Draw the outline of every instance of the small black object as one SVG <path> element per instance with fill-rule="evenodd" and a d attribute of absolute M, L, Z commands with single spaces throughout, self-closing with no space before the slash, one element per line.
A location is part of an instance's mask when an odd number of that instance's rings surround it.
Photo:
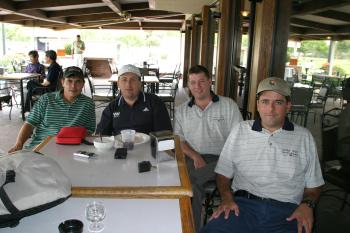
<path fill-rule="evenodd" d="M 152 166 L 152 164 L 148 161 L 141 161 L 143 162 L 139 162 L 138 165 L 138 169 L 139 173 L 147 172 L 150 171 L 150 170 Z"/>
<path fill-rule="evenodd" d="M 69 219 L 71 220 L 67 220 L 61 223 L 60 224 L 58 228 L 60 233 L 82 233 L 83 231 L 83 225 L 82 221 L 75 219 Z"/>
<path fill-rule="evenodd" d="M 127 148 L 117 148 L 115 152 L 114 158 L 117 159 L 126 159 L 127 155 Z"/>

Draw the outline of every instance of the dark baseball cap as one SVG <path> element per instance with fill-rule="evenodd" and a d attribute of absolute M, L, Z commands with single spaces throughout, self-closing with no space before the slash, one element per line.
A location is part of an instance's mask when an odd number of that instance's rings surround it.
<path fill-rule="evenodd" d="M 81 68 L 74 66 L 70 66 L 72 67 L 68 67 L 64 70 L 64 74 L 63 76 L 64 78 L 71 77 L 75 77 L 79 78 L 84 79 L 84 75 L 82 69 L 79 69 Z"/>

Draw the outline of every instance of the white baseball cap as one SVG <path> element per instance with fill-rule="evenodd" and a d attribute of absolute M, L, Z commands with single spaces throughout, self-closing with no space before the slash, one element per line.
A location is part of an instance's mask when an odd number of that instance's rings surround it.
<path fill-rule="evenodd" d="M 130 64 L 128 64 L 123 66 L 119 69 L 118 73 L 118 77 L 119 77 L 124 74 L 127 73 L 132 73 L 138 76 L 139 77 L 141 77 L 140 69 L 135 66 Z"/>

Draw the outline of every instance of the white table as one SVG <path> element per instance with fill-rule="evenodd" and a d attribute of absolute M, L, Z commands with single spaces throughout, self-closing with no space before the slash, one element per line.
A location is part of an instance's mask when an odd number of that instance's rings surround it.
<path fill-rule="evenodd" d="M 180 205 L 178 200 L 174 199 L 97 199 L 105 204 L 106 210 L 106 216 L 104 220 L 104 229 L 101 233 L 179 233 L 182 232 Z M 84 233 L 88 232 L 88 223 L 85 216 L 85 206 L 95 198 L 71 198 L 63 203 L 55 207 L 35 215 L 23 218 L 18 226 L 14 228 L 8 228 L 0 229 L 1 233 L 37 233 L 41 232 L 45 233 L 58 232 L 58 225 L 65 220 L 72 219 L 78 219 L 82 221 L 84 225 Z"/>
<path fill-rule="evenodd" d="M 41 75 L 40 74 L 34 73 L 9 73 L 11 74 L 6 74 L 0 75 L 0 80 L 15 81 L 19 81 L 20 85 L 21 101 L 21 107 L 22 113 L 21 111 L 23 121 L 25 120 L 24 107 L 24 101 L 23 80 L 37 78 Z"/>
<path fill-rule="evenodd" d="M 194 229 L 190 198 L 192 195 L 192 189 L 188 176 L 186 166 L 178 137 L 176 137 L 175 149 L 176 156 L 176 160 L 167 161 L 159 163 L 157 168 L 152 168 L 152 171 L 144 173 L 138 173 L 137 164 L 139 161 L 148 160 L 155 164 L 150 152 L 150 142 L 134 146 L 134 150 L 128 152 L 127 160 L 114 160 L 114 149 L 103 151 L 96 150 L 93 146 L 81 145 L 60 145 L 56 144 L 53 138 L 49 138 L 42 143 L 35 149 L 57 161 L 71 180 L 72 184 L 72 195 L 74 199 L 79 197 L 88 198 L 94 197 L 100 199 L 108 197 L 117 202 L 123 201 L 130 202 L 128 205 L 133 206 L 133 203 L 143 203 L 134 210 L 133 228 L 129 230 L 125 228 L 121 232 L 172 232 L 174 226 L 174 232 L 193 233 Z M 91 151 L 98 154 L 97 159 L 75 159 L 72 154 L 79 150 Z M 152 217 L 159 219 L 158 215 L 167 215 L 174 216 L 180 212 L 181 222 L 178 218 L 170 217 L 173 222 L 169 223 L 156 220 L 157 225 L 152 221 L 147 218 Z M 158 211 L 158 203 L 168 200 L 165 204 L 172 203 L 176 203 L 177 209 L 174 207 L 165 207 L 165 212 Z M 118 211 L 120 206 L 110 207 L 113 211 Z M 113 232 L 118 232 L 118 225 Z M 128 220 L 123 221 L 128 225 Z M 143 217 L 144 213 L 147 217 Z M 55 225 L 59 224 L 55 221 Z"/>

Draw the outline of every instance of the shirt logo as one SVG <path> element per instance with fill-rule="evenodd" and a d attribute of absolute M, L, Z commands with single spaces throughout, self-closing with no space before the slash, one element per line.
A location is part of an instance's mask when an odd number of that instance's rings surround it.
<path fill-rule="evenodd" d="M 150 111 L 146 106 L 143 110 L 143 112 L 147 112 Z"/>
<path fill-rule="evenodd" d="M 114 112 L 113 114 L 113 118 L 118 118 L 120 114 L 120 112 Z"/>
<path fill-rule="evenodd" d="M 299 157 L 299 151 L 287 149 L 282 149 L 282 153 L 284 156 L 295 157 Z"/>

